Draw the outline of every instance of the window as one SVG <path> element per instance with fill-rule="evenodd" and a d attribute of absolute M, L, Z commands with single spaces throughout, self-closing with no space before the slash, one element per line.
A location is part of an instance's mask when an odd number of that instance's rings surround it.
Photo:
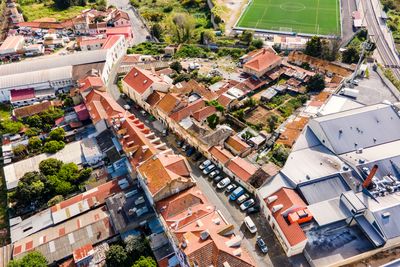
<path fill-rule="evenodd" d="M 269 215 L 268 215 L 267 220 L 270 221 L 271 220 L 271 216 Z"/>

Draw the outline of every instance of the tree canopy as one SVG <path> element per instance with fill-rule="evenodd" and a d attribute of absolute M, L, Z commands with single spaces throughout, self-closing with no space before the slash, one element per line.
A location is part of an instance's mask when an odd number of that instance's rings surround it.
<path fill-rule="evenodd" d="M 133 265 L 132 267 L 157 267 L 157 264 L 155 260 L 151 257 L 147 257 L 141 256 Z"/>
<path fill-rule="evenodd" d="M 107 266 L 126 266 L 126 264 L 128 259 L 128 255 L 125 249 L 120 245 L 111 245 L 109 249 L 106 253 L 106 260 Z"/>
<path fill-rule="evenodd" d="M 12 260 L 8 263 L 8 267 L 47 267 L 48 265 L 47 259 L 39 252 L 37 251 L 32 251 L 27 253 L 24 257 L 20 259 L 16 259 Z"/>
<path fill-rule="evenodd" d="M 316 74 L 310 78 L 307 85 L 307 89 L 310 91 L 320 91 L 324 89 L 325 87 L 325 85 L 324 76 L 320 74 Z"/>

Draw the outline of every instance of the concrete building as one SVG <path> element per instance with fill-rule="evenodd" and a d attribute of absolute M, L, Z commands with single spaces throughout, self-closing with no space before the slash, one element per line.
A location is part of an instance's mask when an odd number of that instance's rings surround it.
<path fill-rule="evenodd" d="M 16 54 L 18 53 L 16 52 L 22 52 L 23 48 L 25 44 L 25 40 L 23 36 L 17 35 L 15 36 L 10 36 L 6 38 L 3 42 L 0 47 L 0 58 L 2 58 L 6 56 L 12 56 Z"/>
<path fill-rule="evenodd" d="M 265 49 L 260 50 L 251 54 L 251 56 L 243 66 L 243 71 L 258 78 L 262 77 L 264 74 L 278 66 L 282 63 L 282 61 L 281 57 L 270 51 Z"/>

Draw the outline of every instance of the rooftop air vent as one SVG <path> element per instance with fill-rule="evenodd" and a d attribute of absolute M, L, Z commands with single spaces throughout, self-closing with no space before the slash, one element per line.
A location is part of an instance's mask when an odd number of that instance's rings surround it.
<path fill-rule="evenodd" d="M 207 239 L 209 237 L 209 233 L 207 229 L 203 231 L 200 233 L 200 237 L 202 241 L 203 239 L 203 241 Z"/>
<path fill-rule="evenodd" d="M 390 215 L 390 212 L 385 212 L 381 214 L 382 218 L 386 218 L 390 217 L 391 213 Z"/>
<path fill-rule="evenodd" d="M 267 198 L 267 203 L 269 204 L 276 200 L 278 197 L 275 195 L 273 195 Z"/>
<path fill-rule="evenodd" d="M 283 206 L 282 204 L 277 204 L 279 205 L 274 205 L 272 208 L 272 212 L 275 213 L 284 207 Z"/>

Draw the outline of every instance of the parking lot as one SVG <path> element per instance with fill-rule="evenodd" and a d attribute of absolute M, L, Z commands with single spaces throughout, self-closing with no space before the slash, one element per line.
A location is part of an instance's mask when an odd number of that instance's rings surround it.
<path fill-rule="evenodd" d="M 237 230 L 237 234 L 245 237 L 241 243 L 246 248 L 256 261 L 256 266 L 289 266 L 298 265 L 287 258 L 279 243 L 266 220 L 266 218 L 259 213 L 255 213 L 250 215 L 258 230 L 256 234 L 251 234 L 244 224 L 243 221 L 247 214 L 241 211 L 238 204 L 233 201 L 229 201 L 229 193 L 224 190 L 217 189 L 217 184 L 199 169 L 199 165 L 207 159 L 203 157 L 196 161 L 193 159 L 196 153 L 192 153 L 191 157 L 187 157 L 192 170 L 192 174 L 198 186 L 206 196 L 210 202 L 214 204 L 222 213 L 228 221 L 234 225 Z M 178 144 L 180 140 L 173 134 L 169 133 L 166 137 L 162 135 L 163 130 L 160 126 L 159 122 L 150 119 L 152 116 L 132 107 L 131 112 L 142 121 L 158 135 L 169 147 L 173 149 L 175 153 L 186 156 L 186 154 Z M 269 249 L 268 254 L 263 254 L 256 244 L 256 240 L 259 235 L 263 238 Z M 222 178 L 227 176 L 221 172 Z"/>

